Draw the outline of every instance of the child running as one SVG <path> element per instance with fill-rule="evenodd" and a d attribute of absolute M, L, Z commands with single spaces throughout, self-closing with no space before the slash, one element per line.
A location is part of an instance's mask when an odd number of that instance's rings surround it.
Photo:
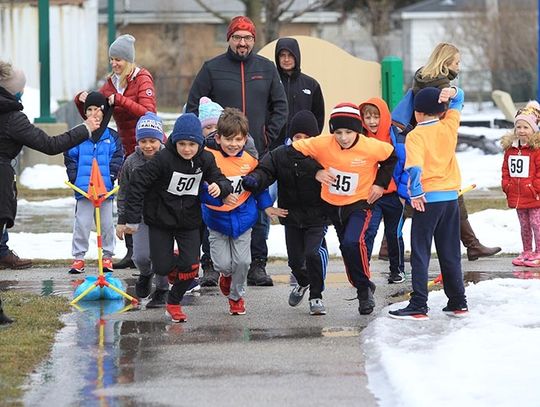
<path fill-rule="evenodd" d="M 219 150 L 209 149 L 215 158 L 217 165 L 232 184 L 233 193 L 226 198 L 223 206 L 203 205 L 202 209 L 203 219 L 209 230 L 210 254 L 216 271 L 220 273 L 219 286 L 222 293 L 228 298 L 230 315 L 244 315 L 246 312 L 244 296 L 247 275 L 251 261 L 251 234 L 252 226 L 257 222 L 259 210 L 265 210 L 270 217 L 278 212 L 272 205 L 272 201 L 267 190 L 255 196 L 242 188 L 242 178 L 257 166 L 257 160 L 244 151 L 248 135 L 248 120 L 242 112 L 235 108 L 225 108 L 218 121 L 215 139 Z"/>
<path fill-rule="evenodd" d="M 137 145 L 134 152 L 124 162 L 119 178 L 120 188 L 117 195 L 117 203 L 118 223 L 116 229 L 116 234 L 120 240 L 124 240 L 126 225 L 125 213 L 125 200 L 127 196 L 133 171 L 143 165 L 149 160 L 153 159 L 156 153 L 162 149 L 164 136 L 161 119 L 153 112 L 148 112 L 138 120 L 136 127 L 136 139 Z M 135 294 L 140 298 L 146 298 L 151 294 L 152 282 L 154 275 L 150 255 L 150 250 L 148 226 L 144 222 L 140 223 L 138 232 L 133 237 L 133 260 L 140 274 L 135 285 Z M 156 290 L 152 293 L 150 301 L 146 304 L 146 308 L 152 308 L 165 307 L 165 302 L 169 287 L 167 277 L 156 275 L 155 280 Z"/>
<path fill-rule="evenodd" d="M 446 88 L 441 91 L 437 88 L 430 87 L 422 89 L 415 97 L 414 106 L 417 125 L 408 135 L 406 141 L 406 159 L 405 170 L 409 173 L 411 205 L 414 209 L 414 215 L 412 219 L 411 240 L 412 253 L 411 258 L 413 292 L 409 303 L 405 308 L 389 311 L 390 316 L 397 319 L 428 320 L 428 272 L 432 243 L 434 239 L 441 271 L 445 293 L 448 298 L 447 306 L 442 309 L 447 315 L 464 316 L 468 311 L 461 267 L 461 258 L 459 224 L 458 192 L 461 186 L 461 176 L 455 153 L 460 116 L 463 100 L 463 93 L 461 89 Z M 445 114 L 447 101 L 450 101 L 449 108 Z"/>
<path fill-rule="evenodd" d="M 325 208 L 336 230 L 340 243 L 340 247 L 349 281 L 356 288 L 359 302 L 358 312 L 362 315 L 370 314 L 375 306 L 374 296 L 375 285 L 370 279 L 369 259 L 365 242 L 365 234 L 371 218 L 371 207 L 388 186 L 397 160 L 392 145 L 362 135 L 362 124 L 358 106 L 351 103 L 340 103 L 332 110 L 329 123 L 332 135 L 327 135 L 295 141 L 292 146 L 301 153 L 318 161 L 324 169 L 317 171 L 316 179 L 323 184 L 321 190 L 321 197 L 325 203 Z"/>
<path fill-rule="evenodd" d="M 64 153 L 64 161 L 69 181 L 83 191 L 88 191 L 93 160 L 96 159 L 107 191 L 111 190 L 122 165 L 124 153 L 121 142 L 116 131 L 107 127 L 113 111 L 106 98 L 100 92 L 90 92 L 87 97 L 84 104 L 84 119 L 90 116 L 95 116 L 101 119 L 100 127 L 92 132 L 92 137 Z M 75 192 L 76 201 L 72 243 L 72 253 L 74 260 L 69 271 L 70 274 L 79 274 L 84 272 L 85 266 L 84 258 L 89 248 L 89 236 L 94 223 L 95 209 L 91 201 L 87 199 L 77 192 Z M 101 203 L 100 214 L 103 250 L 103 272 L 113 272 L 112 259 L 115 247 L 115 231 L 113 219 L 113 195 Z"/>
<path fill-rule="evenodd" d="M 154 272 L 161 276 L 167 276 L 171 287 L 167 299 L 166 312 L 171 318 L 172 322 L 183 322 L 187 320 L 187 316 L 182 310 L 180 303 L 187 289 L 198 274 L 199 265 L 201 214 L 201 201 L 206 193 L 212 198 L 224 198 L 232 192 L 231 182 L 224 176 L 216 165 L 214 157 L 211 153 L 203 149 L 203 137 L 199 119 L 193 113 L 185 113 L 178 118 L 164 149 L 157 153 L 153 159 L 148 161 L 133 172 L 125 206 L 126 228 L 124 233 L 135 233 L 141 222 L 141 214 L 144 213 L 144 222 L 149 226 L 150 256 Z M 175 240 L 180 254 L 175 256 L 173 250 Z"/>
<path fill-rule="evenodd" d="M 277 180 L 278 188 L 278 207 L 284 210 L 283 217 L 279 217 L 280 223 L 284 225 L 288 264 L 297 283 L 290 293 L 288 301 L 290 306 L 294 307 L 300 304 L 309 288 L 309 307 L 311 315 L 326 315 L 326 310 L 322 296 L 328 259 L 328 254 L 324 238 L 330 222 L 324 210 L 321 195 L 321 185 L 315 178 L 316 173 L 323 168 L 315 161 L 300 154 L 290 145 L 283 145 L 269 152 L 259 163 L 256 169 L 243 179 L 243 184 L 246 189 L 255 192 L 268 187 Z M 289 135 L 292 142 L 320 135 L 316 118 L 311 111 L 301 110 L 293 117 L 289 126 Z"/>
<path fill-rule="evenodd" d="M 529 102 L 523 110 L 519 111 L 515 118 L 513 131 L 502 138 L 501 144 L 505 152 L 502 167 L 502 190 L 506 195 L 509 208 L 516 208 L 521 230 L 521 236 L 523 247 L 523 252 L 511 261 L 514 266 L 540 267 L 540 136 L 537 116 L 539 107 L 537 102 Z M 533 239 L 535 243 L 535 249 L 533 252 Z"/>

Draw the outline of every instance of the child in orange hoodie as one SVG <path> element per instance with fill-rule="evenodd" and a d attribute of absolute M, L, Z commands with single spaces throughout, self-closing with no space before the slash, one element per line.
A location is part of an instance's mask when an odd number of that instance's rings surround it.
<path fill-rule="evenodd" d="M 359 105 L 365 135 L 393 145 L 398 161 L 394 169 L 392 178 L 382 197 L 377 200 L 372 209 L 372 217 L 366 235 L 366 243 L 370 259 L 374 241 L 382 218 L 384 222 L 384 232 L 387 242 L 390 273 L 388 283 L 400 283 L 404 281 L 404 245 L 402 235 L 404 201 L 409 200 L 407 189 L 408 175 L 404 170 L 405 158 L 405 136 L 401 135 L 392 125 L 390 111 L 385 101 L 380 98 L 374 97 Z"/>

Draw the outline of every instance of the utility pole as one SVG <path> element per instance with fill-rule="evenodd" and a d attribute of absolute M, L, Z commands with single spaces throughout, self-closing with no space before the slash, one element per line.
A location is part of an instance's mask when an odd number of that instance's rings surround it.
<path fill-rule="evenodd" d="M 51 116 L 50 107 L 50 44 L 49 21 L 49 0 L 38 0 L 39 38 L 39 55 L 40 77 L 40 117 L 35 119 L 35 123 L 54 123 L 56 122 L 55 118 Z"/>

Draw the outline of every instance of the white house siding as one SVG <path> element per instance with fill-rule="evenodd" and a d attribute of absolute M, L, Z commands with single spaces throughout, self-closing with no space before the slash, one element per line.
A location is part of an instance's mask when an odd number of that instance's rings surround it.
<path fill-rule="evenodd" d="M 97 13 L 97 0 L 86 0 L 82 7 L 69 5 L 55 6 L 50 6 L 49 18 L 50 22 L 50 61 L 51 83 L 51 98 L 57 100 L 65 100 L 72 99 L 77 91 L 93 87 L 95 83 L 97 63 L 97 40 L 98 36 Z M 39 89 L 39 49 L 38 26 L 38 8 L 25 4 L 0 3 L 0 59 L 8 61 L 23 69 L 27 77 L 27 86 Z"/>

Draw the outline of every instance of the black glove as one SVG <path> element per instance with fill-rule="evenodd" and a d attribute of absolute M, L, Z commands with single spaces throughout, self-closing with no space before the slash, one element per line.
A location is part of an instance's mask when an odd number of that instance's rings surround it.
<path fill-rule="evenodd" d="M 257 178 L 253 175 L 249 174 L 245 176 L 244 176 L 242 180 L 242 185 L 244 189 L 251 192 L 255 190 L 259 187 L 259 182 Z"/>

